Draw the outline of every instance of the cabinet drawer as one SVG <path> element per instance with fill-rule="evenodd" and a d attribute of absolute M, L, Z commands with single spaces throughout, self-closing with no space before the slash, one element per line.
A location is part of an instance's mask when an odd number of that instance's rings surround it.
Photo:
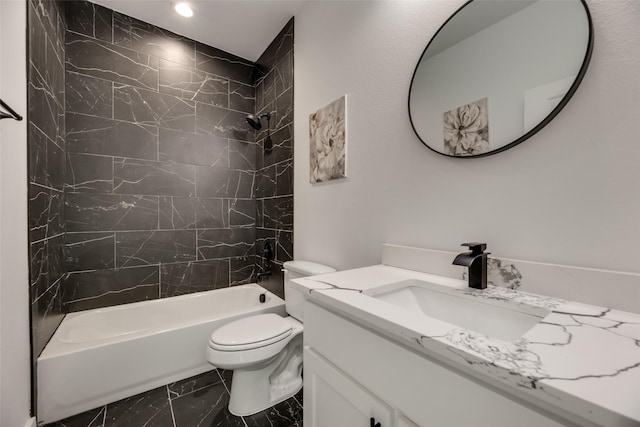
<path fill-rule="evenodd" d="M 390 407 L 338 369 L 308 348 L 305 348 L 304 353 L 305 378 L 304 395 L 304 427 L 371 427 L 373 418 L 373 424 L 380 423 L 380 427 L 392 427 L 392 411 Z"/>

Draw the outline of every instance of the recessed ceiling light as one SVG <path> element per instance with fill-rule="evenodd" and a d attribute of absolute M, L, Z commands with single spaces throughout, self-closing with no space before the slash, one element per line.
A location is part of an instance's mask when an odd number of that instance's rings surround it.
<path fill-rule="evenodd" d="M 176 12 L 182 16 L 187 17 L 192 17 L 193 15 L 193 11 L 190 6 L 187 2 L 180 2 L 175 4 L 174 8 Z"/>

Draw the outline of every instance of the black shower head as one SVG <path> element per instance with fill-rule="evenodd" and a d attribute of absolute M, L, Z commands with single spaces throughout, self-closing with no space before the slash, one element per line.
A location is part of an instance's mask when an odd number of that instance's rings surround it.
<path fill-rule="evenodd" d="M 247 123 L 253 128 L 256 130 L 260 130 L 262 126 L 261 125 L 260 119 L 255 117 L 254 115 L 248 115 L 246 119 Z"/>
<path fill-rule="evenodd" d="M 267 113 L 257 117 L 255 115 L 251 114 L 246 117 L 246 120 L 249 125 L 256 130 L 260 130 L 262 126 L 261 123 L 261 119 L 266 118 L 268 122 L 270 119 L 270 115 L 271 114 Z"/>

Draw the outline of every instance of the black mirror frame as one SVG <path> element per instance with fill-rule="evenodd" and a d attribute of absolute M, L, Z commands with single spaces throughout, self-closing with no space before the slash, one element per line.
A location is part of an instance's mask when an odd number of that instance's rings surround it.
<path fill-rule="evenodd" d="M 578 73 L 570 88 L 560 102 L 540 123 L 520 137 L 510 143 L 488 152 L 469 156 L 455 156 L 438 151 L 427 144 L 418 133 L 414 124 L 411 114 L 411 93 L 416 73 L 421 62 L 427 51 L 434 40 L 445 26 L 459 13 L 469 4 L 475 0 L 468 0 L 453 13 L 440 27 L 432 37 L 420 57 L 414 70 L 409 88 L 408 105 L 409 118 L 413 131 L 420 141 L 429 149 L 443 156 L 459 159 L 466 159 L 486 157 L 492 155 L 497 154 L 513 147 L 528 139 L 537 133 L 556 117 L 573 96 L 583 79 L 591 59 L 594 43 L 594 35 L 592 18 L 588 7 L 585 0 L 579 0 L 584 7 L 587 19 L 589 33 L 585 56 Z"/>

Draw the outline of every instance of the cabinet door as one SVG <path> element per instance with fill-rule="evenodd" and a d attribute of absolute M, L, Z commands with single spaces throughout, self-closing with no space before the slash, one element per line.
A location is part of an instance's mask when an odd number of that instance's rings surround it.
<path fill-rule="evenodd" d="M 391 408 L 320 356 L 307 347 L 304 351 L 304 427 L 371 427 L 373 417 L 375 426 L 379 423 L 381 427 L 392 427 L 392 412 Z"/>

